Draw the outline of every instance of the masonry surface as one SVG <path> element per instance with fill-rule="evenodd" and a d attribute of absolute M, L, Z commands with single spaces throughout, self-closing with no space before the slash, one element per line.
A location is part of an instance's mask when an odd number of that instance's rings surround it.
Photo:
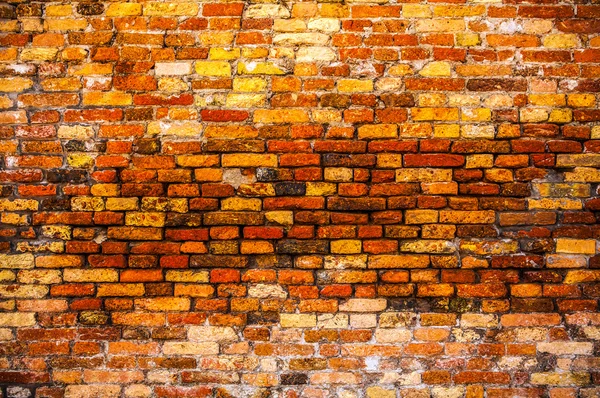
<path fill-rule="evenodd" d="M 16 1 L 0 3 L 0 261 L 0 396 L 7 398 L 163 398 L 180 397 L 327 398 L 567 398 L 600 396 L 600 266 L 598 218 L 600 214 L 600 5 L 597 1 L 525 0 L 451 0 L 409 1 L 368 0 L 282 2 Z"/>

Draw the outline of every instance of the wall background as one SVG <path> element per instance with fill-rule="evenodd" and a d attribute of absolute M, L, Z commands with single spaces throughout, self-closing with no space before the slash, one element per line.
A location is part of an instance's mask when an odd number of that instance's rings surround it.
<path fill-rule="evenodd" d="M 598 397 L 600 378 L 600 259 L 597 255 L 600 166 L 600 5 L 595 1 L 349 1 L 301 2 L 12 1 L 0 6 L 0 211 L 0 381 L 3 397 L 91 398 L 128 397 L 340 397 L 419 398 Z"/>

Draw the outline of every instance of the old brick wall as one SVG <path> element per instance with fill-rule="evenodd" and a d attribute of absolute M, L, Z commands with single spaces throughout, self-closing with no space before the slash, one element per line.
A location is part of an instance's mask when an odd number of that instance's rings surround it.
<path fill-rule="evenodd" d="M 567 398 L 600 396 L 600 267 L 598 218 L 600 211 L 600 3 L 596 0 L 386 0 L 225 2 L 205 1 L 16 1 L 0 4 L 0 366 L 0 396 L 12 398 L 331 397 L 354 398 Z"/>

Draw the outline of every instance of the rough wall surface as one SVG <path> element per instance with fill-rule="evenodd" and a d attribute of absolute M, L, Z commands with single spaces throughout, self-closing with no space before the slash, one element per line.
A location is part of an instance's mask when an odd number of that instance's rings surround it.
<path fill-rule="evenodd" d="M 290 2 L 233 2 L 90 1 L 86 2 L 15 1 L 0 5 L 0 272 L 0 386 L 4 397 L 90 398 L 151 397 L 536 398 L 598 397 L 600 393 L 600 258 L 597 254 L 600 169 L 600 6 L 597 1 L 513 0 Z"/>

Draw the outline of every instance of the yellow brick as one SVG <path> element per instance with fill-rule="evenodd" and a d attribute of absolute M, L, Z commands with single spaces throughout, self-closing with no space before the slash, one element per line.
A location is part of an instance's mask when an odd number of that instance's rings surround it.
<path fill-rule="evenodd" d="M 54 78 L 46 79 L 40 82 L 42 88 L 46 91 L 76 91 L 81 89 L 81 83 L 79 78 L 71 77 L 66 78 Z"/>
<path fill-rule="evenodd" d="M 402 154 L 377 154 L 377 168 L 400 168 L 403 166 L 402 159 Z"/>
<path fill-rule="evenodd" d="M 106 203 L 106 209 L 110 211 L 117 211 L 138 210 L 138 198 L 107 198 Z"/>
<path fill-rule="evenodd" d="M 351 254 L 360 253 L 362 248 L 362 242 L 359 240 L 335 240 L 330 242 L 331 248 L 331 254 Z"/>
<path fill-rule="evenodd" d="M 276 17 L 283 18 L 290 18 L 290 13 L 287 7 L 279 4 L 252 4 L 247 8 L 245 15 L 246 18 L 272 18 Z"/>
<path fill-rule="evenodd" d="M 277 167 L 278 161 L 276 155 L 272 154 L 223 154 L 222 157 L 222 167 Z"/>
<path fill-rule="evenodd" d="M 429 224 L 438 222 L 438 218 L 439 212 L 435 210 L 406 210 L 405 215 L 405 224 Z"/>
<path fill-rule="evenodd" d="M 575 283 L 590 282 L 596 282 L 600 281 L 600 270 L 569 270 L 565 276 L 564 283 L 571 284 Z"/>
<path fill-rule="evenodd" d="M 231 66 L 229 62 L 223 61 L 197 61 L 195 64 L 195 70 L 198 75 L 205 76 L 231 76 Z"/>
<path fill-rule="evenodd" d="M 119 194 L 120 188 L 119 184 L 94 184 L 91 188 L 91 194 L 95 196 L 118 196 Z"/>
<path fill-rule="evenodd" d="M 18 282 L 25 284 L 54 284 L 62 282 L 62 271 L 58 270 L 34 269 L 29 270 L 20 270 L 18 273 Z"/>
<path fill-rule="evenodd" d="M 565 181 L 568 182 L 590 182 L 588 183 L 600 182 L 600 171 L 594 168 L 586 167 L 575 167 L 573 172 L 565 172 Z"/>
<path fill-rule="evenodd" d="M 540 209 L 557 210 L 581 210 L 583 207 L 581 200 L 564 198 L 556 199 L 544 198 L 542 199 L 528 199 L 528 206 L 530 210 Z"/>
<path fill-rule="evenodd" d="M 445 254 L 453 253 L 457 250 L 453 243 L 445 239 L 443 240 L 424 240 L 406 241 L 402 241 L 400 247 L 400 251 L 404 252 L 419 253 L 447 253 Z"/>
<path fill-rule="evenodd" d="M 566 103 L 565 94 L 529 94 L 528 97 L 528 102 L 533 105 L 542 106 L 564 106 Z"/>
<path fill-rule="evenodd" d="M 319 3 L 320 9 L 320 14 L 322 17 L 341 18 L 348 17 L 350 14 L 348 5 L 337 3 L 338 4 L 332 3 Z"/>
<path fill-rule="evenodd" d="M 144 3 L 143 14 L 153 16 L 197 16 L 199 9 L 199 5 L 196 3 L 165 3 L 151 2 L 149 3 Z"/>
<path fill-rule="evenodd" d="M 312 109 L 312 115 L 314 122 L 319 123 L 330 123 L 341 122 L 342 118 L 342 112 L 337 110 L 319 109 Z"/>
<path fill-rule="evenodd" d="M 324 169 L 324 180 L 326 181 L 347 182 L 351 181 L 353 177 L 353 173 L 352 169 L 339 167 L 339 168 L 328 167 Z"/>
<path fill-rule="evenodd" d="M 70 226 L 49 225 L 47 226 L 42 226 L 41 232 L 43 236 L 50 238 L 58 239 L 67 240 L 71 239 L 71 235 L 72 229 Z"/>
<path fill-rule="evenodd" d="M 69 67 L 68 71 L 69 75 L 81 76 L 96 75 L 111 75 L 113 72 L 113 65 L 108 63 L 87 63 L 82 65 L 73 65 Z"/>
<path fill-rule="evenodd" d="M 462 110 L 461 115 L 461 119 L 464 121 L 469 121 L 473 122 L 482 121 L 490 121 L 492 113 L 491 109 L 485 108 L 468 108 Z"/>
<path fill-rule="evenodd" d="M 554 254 L 546 255 L 546 268 L 559 268 L 563 269 L 568 268 L 587 268 L 587 258 L 583 255 Z"/>
<path fill-rule="evenodd" d="M 240 126 L 232 125 L 230 126 L 208 126 L 205 132 L 205 136 L 208 138 L 229 139 L 245 139 L 258 137 L 258 130 L 251 126 Z M 218 158 L 216 164 L 214 161 L 214 155 L 182 155 L 177 157 L 177 161 L 178 165 L 186 167 L 201 167 L 218 165 Z"/>
<path fill-rule="evenodd" d="M 573 118 L 572 111 L 571 109 L 566 109 L 562 108 L 564 109 L 552 109 L 549 116 L 548 121 L 550 123 L 567 123 L 571 122 Z"/>
<path fill-rule="evenodd" d="M 65 282 L 118 282 L 119 278 L 118 271 L 109 269 L 65 269 L 63 272 L 63 278 Z"/>
<path fill-rule="evenodd" d="M 514 179 L 512 171 L 508 169 L 499 169 L 495 168 L 493 169 L 489 169 L 485 170 L 485 178 L 491 182 L 495 182 L 502 183 L 512 182 Z"/>
<path fill-rule="evenodd" d="M 317 45 L 324 45 L 329 41 L 329 36 L 325 34 L 321 33 L 311 32 L 303 32 L 301 33 L 282 33 L 274 35 L 273 39 L 273 43 L 277 45 L 284 46 L 294 46 Z"/>
<path fill-rule="evenodd" d="M 458 120 L 458 115 L 459 113 L 457 108 L 411 108 L 411 116 L 414 121 L 447 121 Z"/>
<path fill-rule="evenodd" d="M 31 79 L 18 77 L 13 77 L 11 78 L 0 78 L 0 92 L 20 92 L 28 89 L 32 87 L 33 83 Z"/>
<path fill-rule="evenodd" d="M 201 283 L 205 283 L 209 282 L 209 275 L 208 271 L 175 270 L 169 270 L 166 272 L 165 279 L 168 282 L 178 282 Z"/>
<path fill-rule="evenodd" d="M 207 46 L 227 46 L 232 45 L 235 37 L 233 32 L 221 32 L 213 30 L 209 32 L 203 33 L 200 34 L 200 41 L 202 45 Z"/>
<path fill-rule="evenodd" d="M 285 71 L 278 66 L 272 63 L 268 62 L 238 62 L 238 74 L 253 74 L 276 75 L 280 75 L 285 74 Z"/>
<path fill-rule="evenodd" d="M 45 15 L 48 17 L 55 17 L 68 16 L 72 15 L 72 5 L 68 5 L 64 4 L 66 5 L 49 5 L 45 7 Z"/>
<path fill-rule="evenodd" d="M 376 90 L 385 91 L 397 91 L 401 89 L 404 83 L 402 78 L 388 78 L 384 77 L 377 80 L 376 85 L 375 83 Z"/>
<path fill-rule="evenodd" d="M 337 191 L 337 187 L 335 183 L 317 182 L 307 182 L 306 187 L 306 196 L 328 196 L 335 195 Z"/>
<path fill-rule="evenodd" d="M 395 398 L 396 396 L 396 392 L 395 390 L 385 389 L 381 387 L 370 387 L 366 389 L 367 397 L 368 398 Z"/>
<path fill-rule="evenodd" d="M 255 78 L 235 78 L 233 81 L 233 90 L 243 92 L 256 92 L 265 91 L 266 87 L 267 87 L 267 83 L 266 79 L 257 77 Z"/>
<path fill-rule="evenodd" d="M 373 91 L 373 80 L 343 79 L 338 81 L 337 86 L 339 92 L 366 92 Z"/>
<path fill-rule="evenodd" d="M 494 156 L 490 154 L 476 154 L 474 155 L 468 155 L 466 158 L 466 163 L 465 168 L 492 168 L 494 161 Z"/>
<path fill-rule="evenodd" d="M 441 138 L 458 138 L 460 135 L 460 125 L 454 124 L 436 124 L 434 127 L 434 137 Z"/>
<path fill-rule="evenodd" d="M 577 35 L 573 34 L 552 34 L 544 37 L 542 42 L 544 47 L 553 48 L 573 48 L 578 46 L 579 44 Z"/>
<path fill-rule="evenodd" d="M 495 222 L 495 212 L 491 210 L 473 211 L 458 211 L 444 210 L 439 213 L 440 219 L 438 220 L 442 223 L 461 224 L 487 224 Z"/>
<path fill-rule="evenodd" d="M 274 252 L 274 247 L 272 243 L 268 241 L 261 241 L 254 240 L 250 241 L 242 241 L 240 248 L 240 254 L 265 254 Z"/>
<path fill-rule="evenodd" d="M 433 195 L 456 195 L 458 192 L 458 184 L 455 182 L 433 182 L 429 183 L 421 183 L 422 194 Z"/>
<path fill-rule="evenodd" d="M 275 19 L 273 26 L 273 31 L 290 32 L 296 32 L 305 31 L 307 28 L 306 23 L 301 19 Z"/>
<path fill-rule="evenodd" d="M 88 168 L 94 166 L 94 155 L 89 154 L 85 153 L 72 153 L 67 156 L 67 164 L 73 168 Z"/>
<path fill-rule="evenodd" d="M 0 285 L 0 298 L 15 298 L 19 299 L 36 298 L 42 298 L 48 294 L 49 288 L 48 286 L 34 285 Z"/>
<path fill-rule="evenodd" d="M 87 50 L 86 50 L 82 48 L 65 48 L 61 53 L 61 57 L 63 61 L 82 61 L 86 58 L 88 54 Z"/>
<path fill-rule="evenodd" d="M 262 202 L 260 199 L 250 198 L 240 198 L 237 197 L 233 198 L 226 198 L 221 201 L 221 209 L 224 210 L 249 211 L 260 211 L 261 209 Z"/>
<path fill-rule="evenodd" d="M 261 107 L 266 103 L 267 97 L 265 94 L 244 94 L 228 93 L 226 99 L 225 103 L 227 107 L 233 107 L 231 108 L 239 107 L 244 108 L 257 107 Z"/>
<path fill-rule="evenodd" d="M 479 34 L 471 33 L 462 33 L 462 32 L 456 34 L 456 44 L 457 46 L 466 47 L 476 46 L 480 45 L 481 41 Z"/>
<path fill-rule="evenodd" d="M 481 256 L 516 253 L 519 249 L 518 242 L 514 241 L 470 241 L 462 240 L 460 243 L 460 250 L 464 252 Z"/>
<path fill-rule="evenodd" d="M 363 125 L 358 128 L 358 139 L 383 139 L 398 138 L 398 132 L 397 125 L 393 124 L 377 124 L 373 125 Z"/>
<path fill-rule="evenodd" d="M 281 327 L 286 328 L 301 328 L 316 327 L 316 315 L 308 314 L 289 314 L 282 313 L 280 316 L 280 323 Z"/>
<path fill-rule="evenodd" d="M 477 16 L 485 14 L 486 10 L 484 5 L 440 5 L 434 7 L 434 16 L 453 17 L 468 17 Z"/>
<path fill-rule="evenodd" d="M 587 385 L 590 383 L 590 374 L 587 372 L 545 372 L 543 373 L 532 373 L 530 377 L 530 381 L 532 384 L 541 385 L 562 386 Z"/>
<path fill-rule="evenodd" d="M 113 91 L 111 92 L 89 92 L 83 94 L 83 105 L 110 106 L 123 106 L 132 104 L 132 95 L 124 92 Z"/>
<path fill-rule="evenodd" d="M 596 254 L 596 241 L 593 239 L 574 239 L 560 238 L 556 240 L 556 253 L 582 254 Z"/>
<path fill-rule="evenodd" d="M 125 224 L 135 226 L 160 227 L 164 226 L 165 222 L 166 213 L 152 212 L 127 212 L 125 218 Z"/>
<path fill-rule="evenodd" d="M 0 282 L 4 283 L 8 282 L 12 282 L 16 280 L 16 277 L 14 272 L 10 270 L 0 270 Z"/>
<path fill-rule="evenodd" d="M 584 154 L 561 154 L 557 156 L 556 163 L 557 167 L 578 167 L 582 166 L 593 167 L 600 167 L 600 154 L 590 153 Z"/>
<path fill-rule="evenodd" d="M 294 221 L 293 215 L 293 211 L 271 211 L 265 213 L 265 217 L 268 222 L 281 225 L 292 225 Z"/>
<path fill-rule="evenodd" d="M 171 77 L 163 77 L 158 80 L 158 91 L 173 92 L 187 91 L 189 87 L 188 88 L 188 83 L 179 78 Z"/>
<path fill-rule="evenodd" d="M 273 184 L 267 183 L 253 183 L 251 184 L 241 184 L 238 189 L 239 194 L 246 196 L 255 196 L 259 197 L 272 196 L 276 196 L 275 188 L 274 188 Z"/>
<path fill-rule="evenodd" d="M 428 18 L 432 16 L 432 13 L 429 5 L 421 4 L 403 4 L 402 9 L 402 15 L 406 18 Z"/>
<path fill-rule="evenodd" d="M 35 313 L 18 312 L 20 313 L 0 313 L 0 326 L 5 327 L 23 327 L 32 326 L 36 324 Z"/>
<path fill-rule="evenodd" d="M 0 211 L 38 211 L 39 204 L 36 200 L 24 199 L 16 199 L 12 200 L 6 199 L 0 199 Z"/>
<path fill-rule="evenodd" d="M 449 98 L 445 94 L 441 93 L 423 93 L 418 95 L 418 103 L 420 107 L 433 107 L 444 106 Z"/>
<path fill-rule="evenodd" d="M 29 224 L 27 215 L 22 215 L 15 213 L 2 213 L 4 214 L 0 214 L 0 221 L 3 223 L 13 225 L 25 225 Z"/>
<path fill-rule="evenodd" d="M 420 75 L 429 77 L 434 76 L 451 76 L 451 68 L 450 63 L 441 61 L 435 61 L 427 64 L 423 68 L 419 73 Z"/>
<path fill-rule="evenodd" d="M 574 107 L 593 107 L 596 103 L 596 97 L 592 94 L 568 94 L 568 105 Z"/>
<path fill-rule="evenodd" d="M 100 197 L 72 197 L 71 200 L 71 211 L 101 211 L 105 209 L 104 203 L 104 199 Z"/>
<path fill-rule="evenodd" d="M 106 11 L 106 17 L 115 17 L 134 16 L 142 14 L 142 4 L 134 3 L 111 3 L 108 7 Z"/>
<path fill-rule="evenodd" d="M 136 299 L 134 301 L 136 309 L 148 311 L 158 312 L 167 311 L 188 311 L 190 308 L 191 302 L 189 298 L 179 297 L 158 297 L 156 298 L 152 298 Z"/>
<path fill-rule="evenodd" d="M 421 234 L 422 238 L 427 239 L 450 239 L 454 238 L 456 231 L 456 226 L 452 225 L 430 224 L 426 224 L 421 226 Z"/>
<path fill-rule="evenodd" d="M 520 120 L 523 122 L 540 122 L 547 121 L 549 115 L 547 110 L 543 109 L 534 109 L 529 108 L 525 109 L 520 109 Z"/>
<path fill-rule="evenodd" d="M 534 183 L 533 187 L 539 192 L 540 196 L 559 197 L 589 197 L 591 193 L 591 188 L 589 184 L 578 184 L 556 183 Z"/>
<path fill-rule="evenodd" d="M 242 55 L 241 53 L 242 58 L 252 59 L 259 58 L 265 58 L 269 56 L 269 50 L 266 48 L 250 48 L 244 47 L 246 48 L 242 48 Z M 238 69 L 238 73 L 240 73 L 239 68 Z"/>
<path fill-rule="evenodd" d="M 34 267 L 34 256 L 30 253 L 25 253 L 23 254 L 0 254 L 0 269 L 4 268 L 13 269 L 28 269 Z"/>
<path fill-rule="evenodd" d="M 389 76 L 402 76 L 409 75 L 413 73 L 413 70 L 411 66 L 406 64 L 398 64 L 391 66 L 388 71 Z"/>
<path fill-rule="evenodd" d="M 44 22 L 46 32 L 47 31 L 59 31 L 63 32 L 76 31 L 82 31 L 86 29 L 88 25 L 88 21 L 85 19 L 68 19 L 63 18 L 59 19 L 46 19 Z"/>
<path fill-rule="evenodd" d="M 480 138 L 493 139 L 495 135 L 495 127 L 492 125 L 461 125 L 461 137 L 468 138 Z"/>
<path fill-rule="evenodd" d="M 21 51 L 20 60 L 23 61 L 51 61 L 55 60 L 58 53 L 58 49 L 54 48 L 25 48 Z"/>
<path fill-rule="evenodd" d="M 401 125 L 399 134 L 401 138 L 426 138 L 432 136 L 432 125 L 428 123 L 405 123 Z"/>
<path fill-rule="evenodd" d="M 446 169 L 417 168 L 416 168 L 405 168 L 396 170 L 396 182 L 439 182 L 452 181 L 452 170 Z"/>
<path fill-rule="evenodd" d="M 99 284 L 97 287 L 97 297 L 107 297 L 113 296 L 117 297 L 122 296 L 143 296 L 145 292 L 144 284 L 140 283 L 111 283 L 107 284 Z"/>
<path fill-rule="evenodd" d="M 307 111 L 299 109 L 287 109 L 283 110 L 267 109 L 259 109 L 254 112 L 253 119 L 255 123 L 304 123 L 309 122 L 309 119 Z"/>

